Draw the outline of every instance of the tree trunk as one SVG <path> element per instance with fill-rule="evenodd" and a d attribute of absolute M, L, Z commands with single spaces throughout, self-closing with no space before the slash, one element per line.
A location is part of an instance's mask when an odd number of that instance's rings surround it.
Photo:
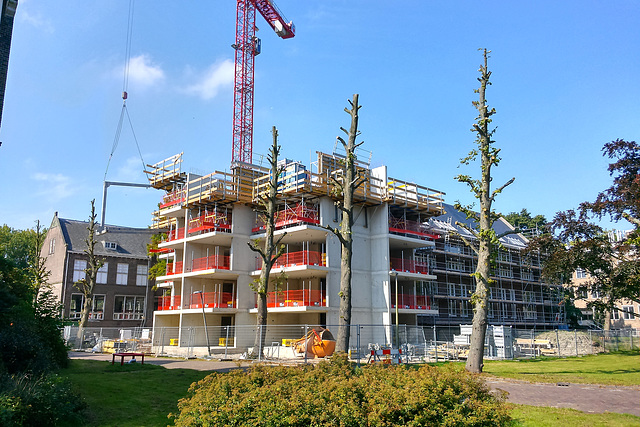
<path fill-rule="evenodd" d="M 484 347 L 488 314 L 488 299 L 490 280 L 490 268 L 493 235 L 489 232 L 492 230 L 491 209 L 492 205 L 491 182 L 491 167 L 494 161 L 492 157 L 490 133 L 488 127 L 491 113 L 487 109 L 485 94 L 490 74 L 487 69 L 487 52 L 485 49 L 484 58 L 484 67 L 481 67 L 482 76 L 479 80 L 481 84 L 478 90 L 479 100 L 476 105 L 479 112 L 478 122 L 475 128 L 478 133 L 478 143 L 481 162 L 481 177 L 479 185 L 479 190 L 476 195 L 480 203 L 478 243 L 478 257 L 475 275 L 476 288 L 472 298 L 474 313 L 472 324 L 472 332 L 469 355 L 466 364 L 466 371 L 477 373 L 482 372 L 483 366 Z"/>
<path fill-rule="evenodd" d="M 249 356 L 256 357 L 263 351 L 265 342 L 268 310 L 267 305 L 268 288 L 271 268 L 283 252 L 283 248 L 278 248 L 279 241 L 287 234 L 285 233 L 279 238 L 277 242 L 274 242 L 275 223 L 275 218 L 277 211 L 277 198 L 278 180 L 280 172 L 277 163 L 280 148 L 277 143 L 277 137 L 278 133 L 275 125 L 272 129 L 273 137 L 273 141 L 268 158 L 271 169 L 267 196 L 261 202 L 263 206 L 262 216 L 265 223 L 265 241 L 263 249 L 249 242 L 250 249 L 259 253 L 263 261 L 260 276 L 256 287 L 257 297 L 257 314 L 256 325 L 257 327 L 253 351 Z"/>

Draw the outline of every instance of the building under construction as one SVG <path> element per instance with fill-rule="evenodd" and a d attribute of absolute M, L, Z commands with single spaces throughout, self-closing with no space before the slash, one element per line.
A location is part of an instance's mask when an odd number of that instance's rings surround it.
<path fill-rule="evenodd" d="M 160 258 L 167 261 L 166 274 L 157 278 L 157 286 L 165 291 L 154 313 L 154 328 L 209 327 L 216 335 L 226 326 L 256 325 L 256 296 L 251 283 L 260 276 L 261 258 L 247 246 L 249 241 L 265 239 L 264 226 L 255 210 L 267 186 L 270 171 L 253 165 L 238 166 L 231 172 L 214 172 L 205 176 L 182 172 L 182 158 L 180 154 L 153 165 L 149 174 L 150 185 L 165 192 L 154 217 L 153 226 L 167 235 L 157 249 Z M 388 176 L 387 166 L 371 168 L 367 162 L 358 162 L 358 169 L 367 178 L 356 192 L 355 224 L 353 229 L 352 324 L 385 326 L 380 333 L 388 335 L 394 325 L 469 324 L 473 315 L 469 301 L 473 287 L 471 275 L 475 268 L 475 258 L 456 236 L 464 231 L 453 224 L 465 218 L 444 204 L 443 192 Z M 275 222 L 277 236 L 287 232 L 282 242 L 286 249 L 273 268 L 267 302 L 270 325 L 319 325 L 335 328 L 338 322 L 341 244 L 324 225 L 339 226 L 340 211 L 335 204 L 338 197 L 331 182 L 342 180 L 343 155 L 317 152 L 316 161 L 308 167 L 299 162 L 281 160 L 284 170 L 279 181 L 279 207 Z M 527 240 L 519 234 L 504 238 L 496 273 L 497 285 L 491 290 L 490 323 L 520 326 L 554 327 L 563 321 L 559 311 L 557 290 L 540 282 L 540 259 L 521 255 Z M 240 348 L 252 345 L 254 338 L 207 336 L 206 342 L 232 344 Z M 199 354 L 206 352 L 204 336 L 196 336 L 187 343 L 180 335 L 172 340 L 177 352 L 181 345 L 193 346 Z M 368 342 L 390 342 L 389 337 L 370 336 Z M 496 226 L 511 227 L 502 220 Z"/>

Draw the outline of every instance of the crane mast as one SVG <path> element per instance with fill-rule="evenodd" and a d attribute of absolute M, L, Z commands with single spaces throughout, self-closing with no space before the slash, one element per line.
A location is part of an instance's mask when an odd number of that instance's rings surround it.
<path fill-rule="evenodd" d="M 236 41 L 232 46 L 235 50 L 234 101 L 232 164 L 239 162 L 252 164 L 253 124 L 254 84 L 254 60 L 261 50 L 260 40 L 255 36 L 256 26 L 256 9 L 262 15 L 279 37 L 286 39 L 295 36 L 295 27 L 292 22 L 288 22 L 272 1 L 268 0 L 237 0 L 236 33 Z"/>

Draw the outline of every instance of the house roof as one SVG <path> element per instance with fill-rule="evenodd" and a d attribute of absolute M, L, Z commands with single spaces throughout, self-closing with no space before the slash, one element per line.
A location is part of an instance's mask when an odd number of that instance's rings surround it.
<path fill-rule="evenodd" d="M 442 232 L 451 231 L 456 232 L 463 236 L 472 237 L 466 229 L 460 226 L 456 225 L 456 223 L 466 224 L 470 228 L 477 230 L 477 223 L 472 219 L 468 219 L 464 213 L 455 209 L 452 205 L 444 203 L 443 206 L 446 212 L 445 214 L 430 219 L 430 225 L 435 229 Z M 528 244 L 528 240 L 520 234 L 514 233 L 502 237 L 500 240 L 503 245 L 512 247 L 523 248 Z M 505 218 L 501 217 L 494 222 L 493 227 L 497 235 L 510 231 L 516 230 Z"/>
<path fill-rule="evenodd" d="M 137 258 L 148 258 L 147 244 L 150 243 L 151 237 L 156 231 L 144 228 L 136 228 L 106 225 L 105 231 L 101 231 L 100 227 L 96 227 L 97 232 L 95 238 L 98 243 L 95 247 L 94 251 L 96 255 L 103 256 Z M 60 226 L 68 251 L 79 253 L 84 252 L 87 248 L 86 240 L 88 236 L 88 222 L 58 218 Z M 106 246 L 104 242 L 115 243 L 115 249 L 109 249 Z"/>

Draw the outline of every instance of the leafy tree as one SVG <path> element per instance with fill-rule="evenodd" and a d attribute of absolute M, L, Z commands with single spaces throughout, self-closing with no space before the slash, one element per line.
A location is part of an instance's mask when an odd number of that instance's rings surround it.
<path fill-rule="evenodd" d="M 353 242 L 352 229 L 355 221 L 354 212 L 354 194 L 357 188 L 363 184 L 365 178 L 358 171 L 356 166 L 357 158 L 355 151 L 364 142 L 356 143 L 356 138 L 361 134 L 358 130 L 359 110 L 362 107 L 358 105 L 359 94 L 353 94 L 353 100 L 349 101 L 351 109 L 344 109 L 351 117 L 350 129 L 339 128 L 347 135 L 347 142 L 341 137 L 337 138 L 344 148 L 346 153 L 345 159 L 342 165 L 342 180 L 332 179 L 335 194 L 343 196 L 336 203 L 342 214 L 341 224 L 339 229 L 326 224 L 325 228 L 335 234 L 339 240 L 342 248 L 341 263 L 341 275 L 339 297 L 340 298 L 338 331 L 336 339 L 336 352 L 347 352 L 349 344 L 352 306 L 351 299 L 351 287 Z"/>
<path fill-rule="evenodd" d="M 517 229 L 523 232 L 528 232 L 533 231 L 535 236 L 535 231 L 542 232 L 548 222 L 544 215 L 539 215 L 533 216 L 527 209 L 523 209 L 518 213 L 512 212 L 504 216 L 507 221 Z"/>
<path fill-rule="evenodd" d="M 0 252 L 4 258 L 12 262 L 14 266 L 20 269 L 27 269 L 34 258 L 32 250 L 36 237 L 36 233 L 33 229 L 23 230 L 14 229 L 5 224 L 0 229 Z M 42 234 L 46 233 L 46 229 L 42 229 Z"/>
<path fill-rule="evenodd" d="M 453 206 L 458 210 L 464 213 L 469 219 L 473 219 L 478 226 L 477 230 L 462 223 L 456 223 L 471 233 L 476 239 L 470 240 L 461 235 L 462 240 L 476 253 L 478 259 L 476 269 L 474 273 L 476 287 L 471 299 L 474 312 L 472 324 L 472 331 L 469 354 L 466 365 L 468 371 L 477 373 L 482 372 L 483 364 L 484 344 L 487 324 L 489 287 L 495 282 L 491 277 L 491 261 L 499 245 L 499 239 L 503 235 L 497 235 L 492 226 L 499 217 L 492 209 L 492 204 L 496 196 L 515 180 L 514 178 L 495 190 L 491 191 L 491 168 L 498 165 L 500 161 L 499 153 L 500 149 L 493 147 L 494 142 L 491 138 L 496 129 L 489 130 L 489 126 L 496 111 L 487 106 L 485 95 L 491 74 L 487 66 L 490 51 L 484 50 L 484 65 L 480 65 L 480 88 L 475 91 L 479 96 L 479 100 L 472 102 L 479 114 L 471 130 L 477 134 L 476 142 L 477 148 L 470 151 L 467 157 L 461 160 L 461 164 L 466 165 L 480 157 L 481 167 L 481 179 L 474 179 L 467 175 L 458 175 L 455 179 L 468 185 L 475 197 L 479 200 L 480 212 L 474 211 L 473 206 L 463 206 L 458 202 Z"/>
<path fill-rule="evenodd" d="M 95 236 L 96 217 L 95 208 L 95 199 L 91 201 L 91 210 L 88 227 L 88 235 L 85 241 L 87 247 L 84 251 L 87 256 L 87 267 L 85 270 L 85 278 L 73 284 L 83 293 L 84 298 L 84 302 L 79 323 L 78 338 L 82 339 L 85 327 L 88 320 L 90 311 L 93 306 L 93 301 L 97 275 L 98 271 L 104 263 L 104 260 L 95 255 L 95 249 L 96 243 Z"/>
<path fill-rule="evenodd" d="M 638 238 L 638 229 L 640 229 L 640 146 L 634 141 L 628 142 L 624 140 L 618 139 L 604 145 L 603 150 L 603 155 L 616 160 L 608 165 L 609 174 L 614 177 L 612 186 L 599 194 L 594 203 L 585 203 L 580 207 L 590 211 L 600 218 L 608 213 L 614 221 L 625 219 L 635 226 L 636 231 L 633 237 Z"/>
<path fill-rule="evenodd" d="M 273 266 L 279 257 L 284 253 L 285 247 L 279 244 L 286 235 L 286 231 L 274 242 L 275 218 L 277 213 L 278 191 L 278 182 L 282 173 L 282 168 L 278 167 L 278 158 L 280 150 L 277 140 L 278 133 L 275 125 L 272 129 L 273 143 L 268 156 L 268 160 L 270 167 L 270 173 L 266 193 L 259 200 L 260 205 L 257 210 L 265 225 L 265 239 L 264 244 L 261 248 L 258 242 L 248 242 L 249 248 L 260 255 L 262 259 L 261 275 L 253 284 L 258 296 L 257 307 L 257 326 L 253 357 L 257 356 L 258 349 L 263 349 L 266 335 L 267 315 L 267 295 L 270 273 Z"/>
<path fill-rule="evenodd" d="M 640 303 L 640 262 L 637 255 L 637 246 L 640 241 L 640 148 L 635 142 L 618 139 L 604 145 L 603 155 L 615 161 L 607 167 L 613 178 L 613 185 L 597 195 L 595 202 L 583 202 L 577 209 L 557 213 L 553 220 L 548 226 L 549 233 L 532 241 L 532 248 L 542 250 L 548 255 L 543 268 L 543 274 L 547 280 L 566 285 L 578 296 L 588 293 L 601 295 L 598 299 L 587 301 L 587 307 L 592 308 L 604 319 L 604 328 L 610 328 L 610 316 L 617 303 L 627 300 Z M 628 235 L 619 240 L 594 223 L 594 219 L 599 219 L 608 214 L 614 221 L 625 219 L 634 225 L 634 230 Z M 572 273 L 579 269 L 588 273 L 588 280 L 579 285 L 572 282 Z"/>

